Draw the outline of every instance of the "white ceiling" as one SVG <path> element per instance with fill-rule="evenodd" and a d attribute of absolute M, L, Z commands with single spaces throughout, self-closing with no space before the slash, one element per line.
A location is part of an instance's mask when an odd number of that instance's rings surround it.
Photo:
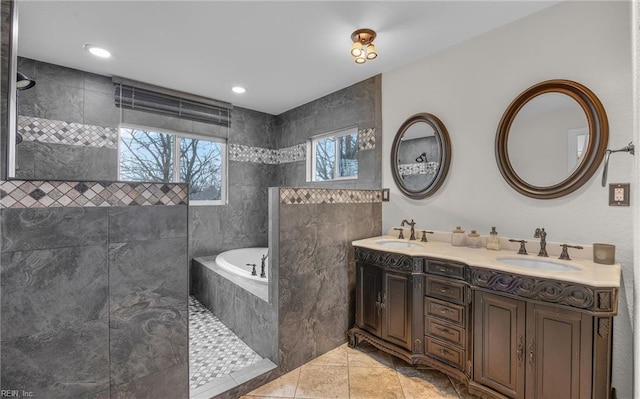
<path fill-rule="evenodd" d="M 432 1 L 329 2 L 295 1 L 276 2 L 216 1 L 42 1 L 19 0 L 19 55 L 25 57 L 109 76 L 119 76 L 233 103 L 240 106 L 276 115 L 377 74 L 391 70 L 557 3 L 542 1 Z M 375 42 L 379 54 L 378 58 L 363 65 L 356 65 L 349 53 L 351 45 L 350 35 L 356 28 L 372 28 L 379 34 Z M 112 58 L 106 60 L 93 57 L 82 48 L 87 43 L 102 45 L 113 53 Z M 247 92 L 242 95 L 233 94 L 230 89 L 235 85 L 246 86 Z"/>

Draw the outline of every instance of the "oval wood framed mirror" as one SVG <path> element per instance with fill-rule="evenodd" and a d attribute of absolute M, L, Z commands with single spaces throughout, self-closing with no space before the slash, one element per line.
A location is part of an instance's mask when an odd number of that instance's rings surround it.
<path fill-rule="evenodd" d="M 569 80 L 549 80 L 537 84 L 525 90 L 509 105 L 498 126 L 495 143 L 495 154 L 499 170 L 509 185 L 524 196 L 540 199 L 550 199 L 564 196 L 578 189 L 593 176 L 603 159 L 608 143 L 608 122 L 605 109 L 595 94 L 585 86 Z"/>
<path fill-rule="evenodd" d="M 434 115 L 427 113 L 419 113 L 408 118 L 400 127 L 394 139 L 391 150 L 391 172 L 396 185 L 405 196 L 414 199 L 421 199 L 433 195 L 443 183 L 448 171 L 451 159 L 451 145 L 448 133 L 443 123 Z"/>

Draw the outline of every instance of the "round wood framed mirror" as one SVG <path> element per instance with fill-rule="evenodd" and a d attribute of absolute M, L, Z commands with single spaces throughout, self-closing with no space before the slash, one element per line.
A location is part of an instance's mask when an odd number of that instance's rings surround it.
<path fill-rule="evenodd" d="M 549 80 L 535 85 L 522 92 L 509 106 L 502 117 L 497 131 L 495 143 L 495 153 L 499 170 L 509 185 L 522 194 L 533 198 L 549 199 L 561 197 L 578 189 L 593 176 L 603 159 L 608 143 L 608 120 L 603 106 L 595 94 L 585 86 L 569 80 Z"/>
<path fill-rule="evenodd" d="M 408 118 L 400 127 L 394 139 L 391 150 L 391 169 L 393 178 L 397 186 L 404 195 L 413 199 L 421 199 L 433 195 L 443 183 L 449 168 L 451 157 L 451 145 L 448 133 L 443 123 L 434 115 L 427 113 L 419 113 Z"/>

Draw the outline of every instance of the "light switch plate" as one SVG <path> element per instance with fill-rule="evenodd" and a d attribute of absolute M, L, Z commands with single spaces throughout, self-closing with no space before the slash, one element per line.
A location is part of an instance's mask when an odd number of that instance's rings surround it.
<path fill-rule="evenodd" d="M 382 200 L 383 202 L 387 202 L 390 201 L 390 189 L 388 188 L 384 188 L 386 189 L 382 189 Z"/>
<path fill-rule="evenodd" d="M 609 186 L 609 206 L 630 206 L 630 183 L 611 183 Z"/>

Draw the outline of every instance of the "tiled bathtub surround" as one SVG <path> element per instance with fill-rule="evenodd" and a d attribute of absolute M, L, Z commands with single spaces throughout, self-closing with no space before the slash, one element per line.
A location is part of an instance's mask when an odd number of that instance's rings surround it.
<path fill-rule="evenodd" d="M 14 209 L 0 209 L 1 245 L 1 315 L 0 366 L 1 389 L 32 391 L 34 398 L 188 397 L 187 330 L 187 205 L 175 206 L 130 206 L 88 207 L 84 206 Z"/>
<path fill-rule="evenodd" d="M 118 132 L 116 128 L 92 125 L 40 118 L 30 116 L 18 115 L 18 133 L 22 135 L 23 140 L 28 141 L 36 141 L 50 143 L 110 148 L 117 149 L 118 136 Z"/>
<path fill-rule="evenodd" d="M 302 188 L 280 188 L 280 203 L 285 204 L 339 204 L 362 203 L 378 203 L 382 201 L 382 192 L 379 190 L 360 190 L 326 189 Z"/>
<path fill-rule="evenodd" d="M 188 201 L 188 188 L 187 184 L 163 183 L 107 182 L 75 182 L 53 181 L 32 181 L 13 180 L 0 182 L 0 208 L 35 208 L 58 207 L 89 207 L 155 205 L 186 205 Z"/>

